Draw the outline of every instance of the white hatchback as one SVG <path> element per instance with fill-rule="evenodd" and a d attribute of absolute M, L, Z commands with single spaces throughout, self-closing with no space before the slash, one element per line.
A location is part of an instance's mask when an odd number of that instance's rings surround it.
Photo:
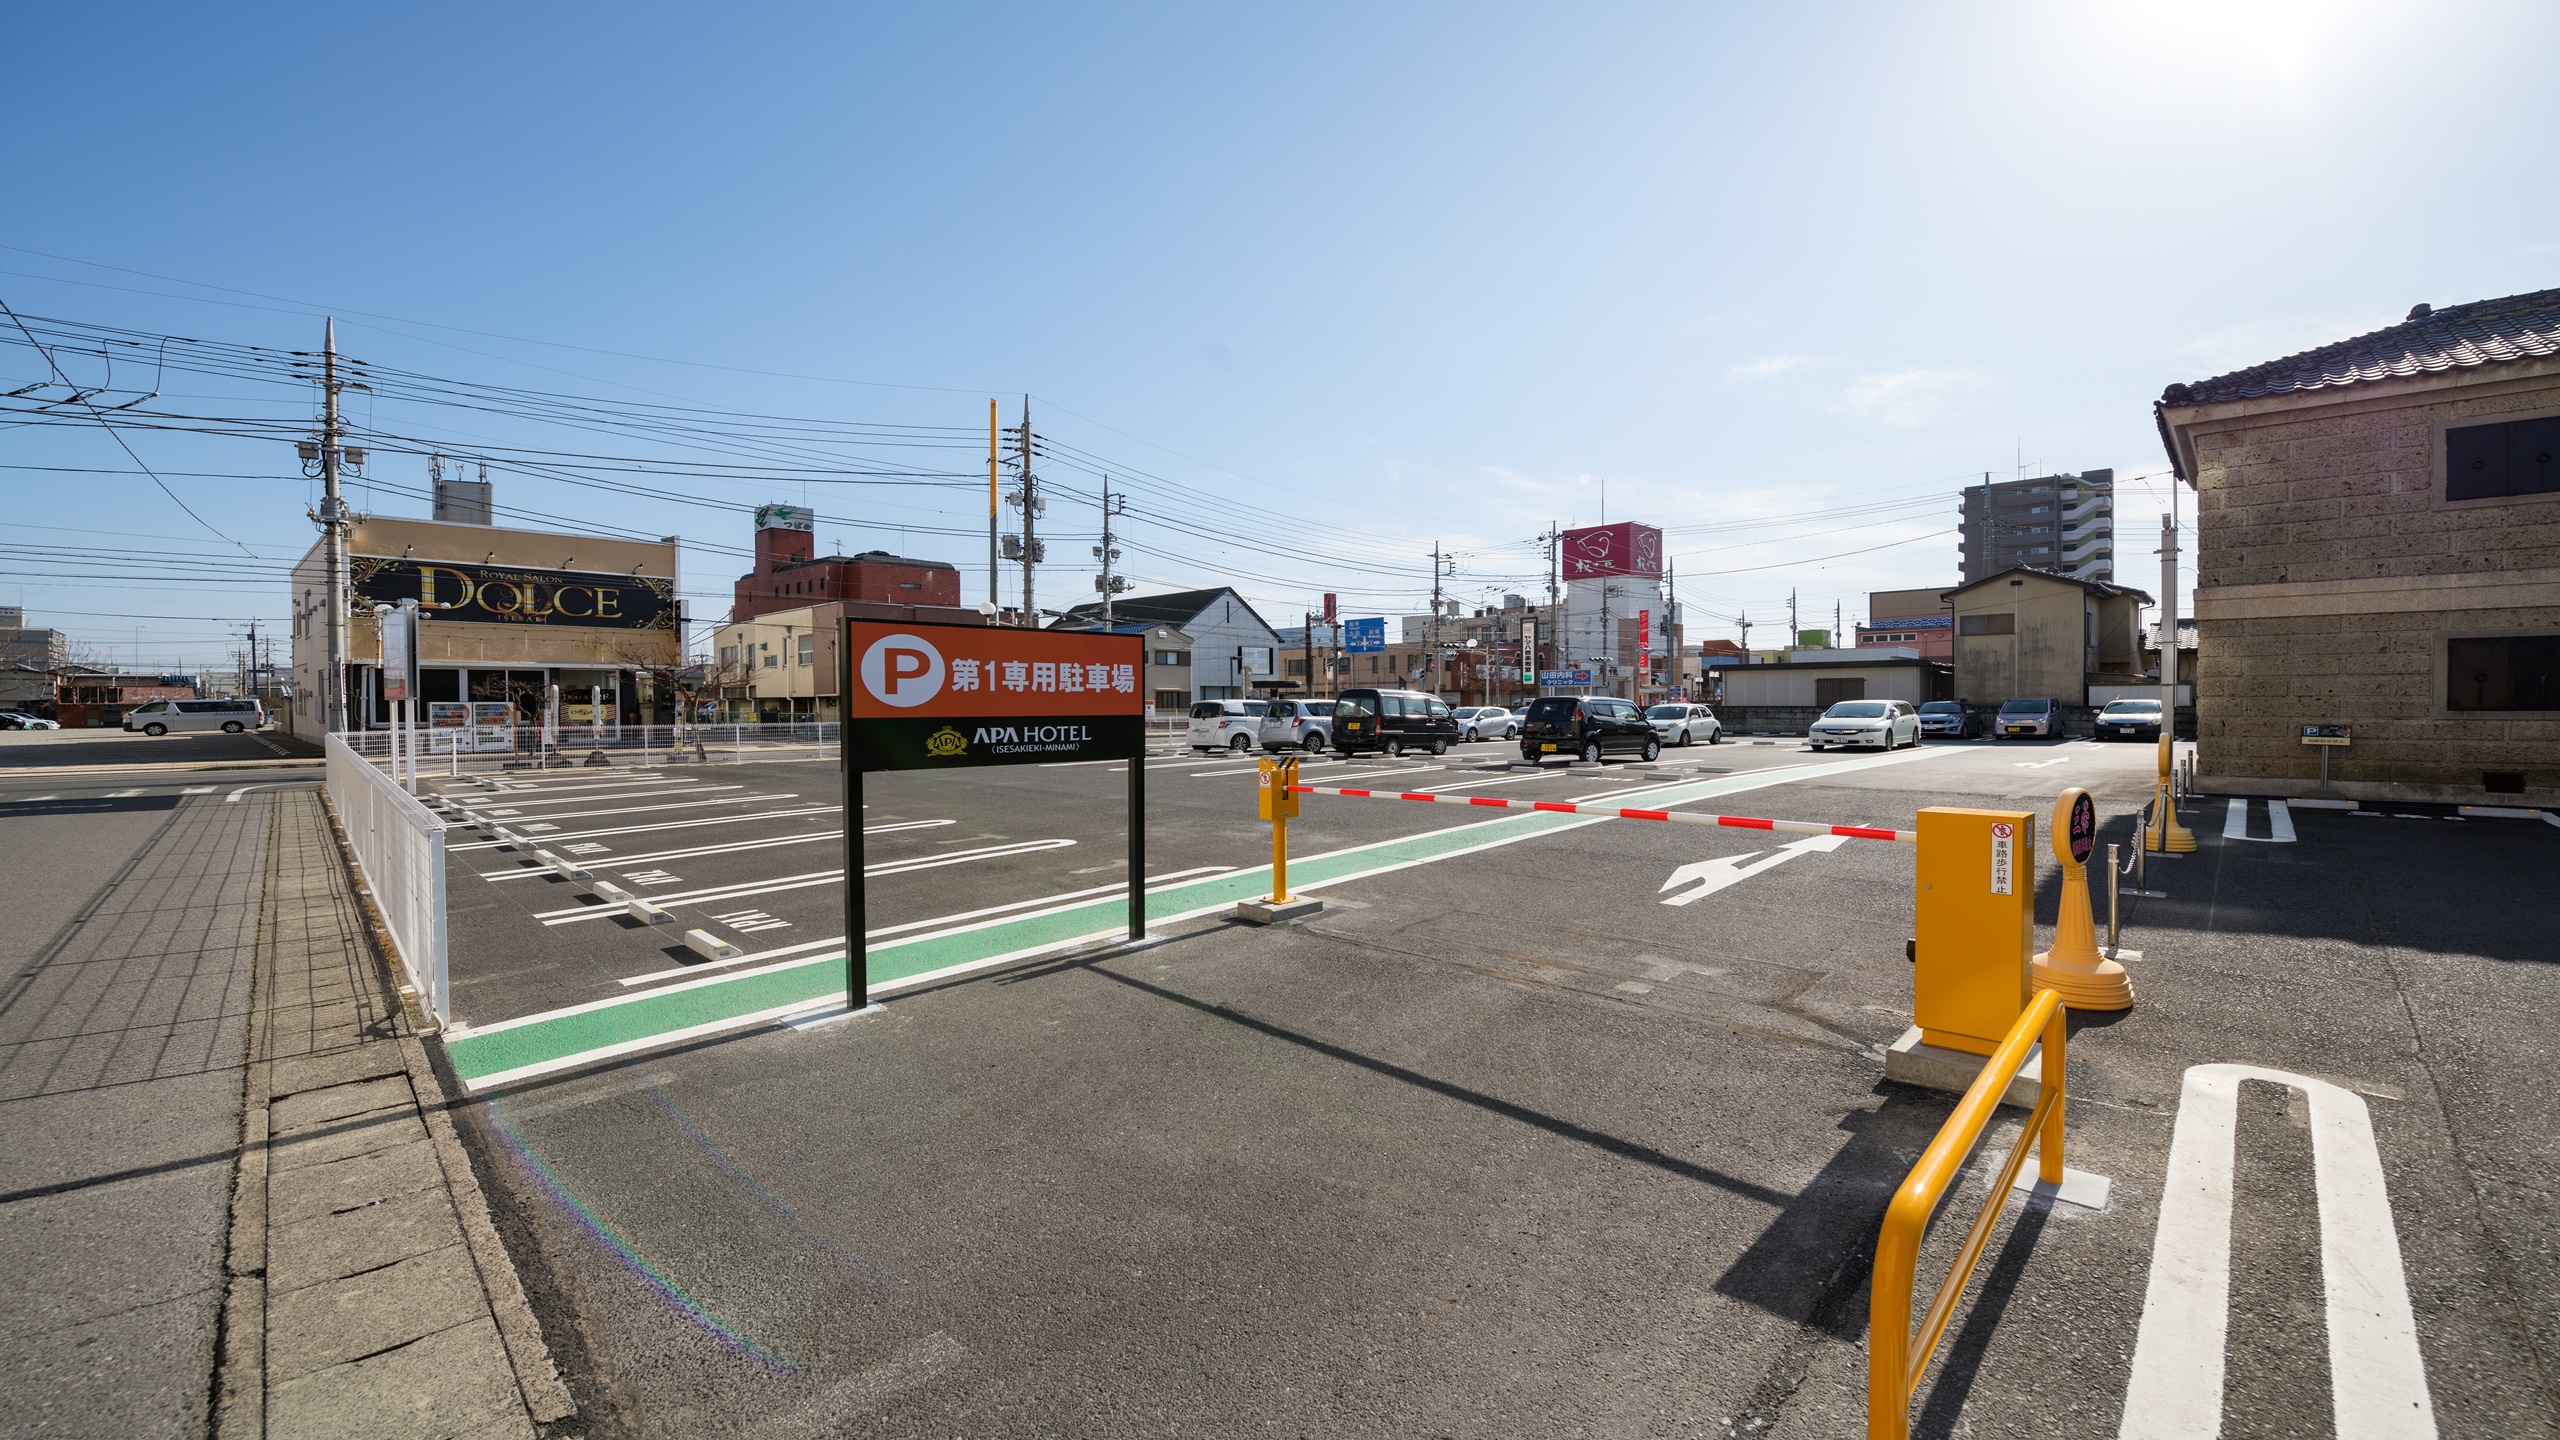
<path fill-rule="evenodd" d="M 1186 741 L 1191 748 L 1206 751 L 1219 750 L 1250 751 L 1255 747 L 1260 721 L 1268 707 L 1267 701 L 1225 699 L 1198 701 L 1191 709 L 1186 731 Z"/>
<path fill-rule="evenodd" d="M 1452 715 L 1459 725 L 1462 739 L 1471 742 L 1489 739 L 1509 740 L 1516 737 L 1519 727 L 1518 717 L 1502 706 L 1462 708 L 1455 710 Z"/>
<path fill-rule="evenodd" d="M 1683 703 L 1668 703 L 1652 706 L 1646 713 L 1648 722 L 1666 745 L 1685 746 L 1700 743 L 1714 744 L 1722 742 L 1721 723 L 1708 706 Z"/>
<path fill-rule="evenodd" d="M 1812 749 L 1819 750 L 1831 746 L 1873 745 L 1888 750 L 1919 743 L 1919 720 L 1914 706 L 1899 700 L 1859 700 L 1837 702 L 1810 727 L 1808 738 Z"/>

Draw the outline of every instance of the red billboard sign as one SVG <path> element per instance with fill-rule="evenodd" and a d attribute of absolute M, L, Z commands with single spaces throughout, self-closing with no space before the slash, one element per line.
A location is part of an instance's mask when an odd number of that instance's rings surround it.
<path fill-rule="evenodd" d="M 1565 531 L 1560 538 L 1559 564 L 1565 580 L 1605 577 L 1659 578 L 1662 573 L 1661 530 L 1630 521 L 1616 524 Z"/>
<path fill-rule="evenodd" d="M 1143 640 L 1136 636 L 849 620 L 844 638 L 852 670 L 846 729 L 865 770 L 1134 758 L 1144 746 Z"/>

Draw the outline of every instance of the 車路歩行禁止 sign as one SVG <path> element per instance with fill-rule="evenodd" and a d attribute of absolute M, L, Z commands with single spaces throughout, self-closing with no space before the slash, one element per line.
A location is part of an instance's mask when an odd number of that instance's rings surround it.
<path fill-rule="evenodd" d="M 853 675 L 845 722 L 850 754 L 864 771 L 1139 758 L 1145 749 L 1144 640 L 1137 636 L 852 620 L 842 634 Z"/>
<path fill-rule="evenodd" d="M 358 608 L 416 600 L 421 620 L 570 626 L 633 630 L 674 630 L 677 616 L 672 578 L 625 574 L 548 570 L 361 556 L 350 560 L 351 593 Z"/>

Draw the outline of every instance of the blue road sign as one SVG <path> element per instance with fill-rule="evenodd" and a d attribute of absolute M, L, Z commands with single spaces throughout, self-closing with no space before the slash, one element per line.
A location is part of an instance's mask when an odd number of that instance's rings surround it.
<path fill-rule="evenodd" d="M 1592 682 L 1592 672 L 1587 669 L 1551 670 L 1538 672 L 1538 683 L 1542 686 L 1589 686 Z"/>
<path fill-rule="evenodd" d="M 1350 619 L 1344 622 L 1345 650 L 1349 653 L 1376 653 L 1385 650 L 1385 618 Z"/>

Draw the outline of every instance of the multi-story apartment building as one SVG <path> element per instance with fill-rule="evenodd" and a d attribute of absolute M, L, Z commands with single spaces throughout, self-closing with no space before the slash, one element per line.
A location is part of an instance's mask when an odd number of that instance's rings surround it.
<path fill-rule="evenodd" d="M 1961 502 L 1961 578 L 1967 584 L 2023 566 L 2082 580 L 2110 584 L 2113 579 L 2113 470 L 2096 469 L 2076 474 L 2060 474 L 1967 487 Z"/>

